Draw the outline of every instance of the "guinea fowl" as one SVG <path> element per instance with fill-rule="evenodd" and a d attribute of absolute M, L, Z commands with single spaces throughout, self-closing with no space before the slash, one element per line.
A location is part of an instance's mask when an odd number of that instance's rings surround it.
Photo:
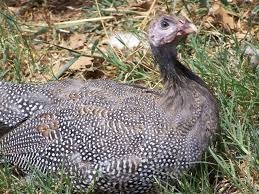
<path fill-rule="evenodd" d="M 0 83 L 2 99 L 0 113 L 0 121 L 8 128 L 15 128 L 3 136 L 0 143 L 0 154 L 4 159 L 26 172 L 30 173 L 33 169 L 37 169 L 44 173 L 53 172 L 59 172 L 61 167 L 71 180 L 75 190 L 87 191 L 90 186 L 94 185 L 94 192 L 100 191 L 111 193 L 142 193 L 150 191 L 156 179 L 165 180 L 169 177 L 176 176 L 182 171 L 189 168 L 200 159 L 201 155 L 208 145 L 209 141 L 218 127 L 218 109 L 215 97 L 211 93 L 204 82 L 196 75 L 177 60 L 176 47 L 180 40 L 196 30 L 195 26 L 186 19 L 181 17 L 163 15 L 153 21 L 148 32 L 150 45 L 155 59 L 159 66 L 166 90 L 156 90 L 117 83 L 113 81 L 103 80 L 76 81 L 72 80 L 54 82 L 44 85 L 39 85 Z"/>

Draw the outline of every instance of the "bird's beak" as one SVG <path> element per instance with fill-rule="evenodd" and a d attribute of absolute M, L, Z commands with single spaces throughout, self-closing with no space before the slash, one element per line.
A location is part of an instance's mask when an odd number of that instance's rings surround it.
<path fill-rule="evenodd" d="M 192 23 L 186 20 L 186 21 L 183 22 L 181 21 L 180 20 L 179 25 L 178 29 L 179 29 L 177 33 L 177 36 L 186 36 L 192 33 L 196 33 L 197 31 L 197 27 Z"/>

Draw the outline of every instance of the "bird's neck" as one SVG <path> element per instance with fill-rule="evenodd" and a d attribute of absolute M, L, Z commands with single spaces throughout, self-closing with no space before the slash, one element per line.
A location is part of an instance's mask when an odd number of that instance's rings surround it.
<path fill-rule="evenodd" d="M 176 45 L 172 44 L 167 44 L 169 45 L 164 45 L 160 47 L 156 47 L 151 45 L 151 47 L 156 63 L 158 63 L 166 91 L 168 95 L 170 92 L 170 96 L 181 88 L 188 87 L 190 81 L 193 81 L 204 87 L 207 87 L 205 83 L 196 75 L 189 69 L 182 64 L 177 60 L 177 54 Z"/>
<path fill-rule="evenodd" d="M 151 45 L 152 53 L 153 51 L 154 58 L 156 62 L 159 66 L 161 74 L 161 77 L 163 80 L 164 85 L 166 90 L 168 90 L 172 89 L 176 87 L 180 84 L 182 84 L 182 73 L 178 71 L 177 66 L 179 62 L 178 63 L 177 57 L 177 53 L 176 46 L 174 45 L 165 45 L 161 47 L 156 47 Z"/>

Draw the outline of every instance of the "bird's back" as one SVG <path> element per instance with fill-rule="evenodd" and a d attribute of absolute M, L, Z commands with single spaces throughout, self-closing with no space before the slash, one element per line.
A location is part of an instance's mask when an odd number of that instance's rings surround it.
<path fill-rule="evenodd" d="M 67 80 L 65 81 L 61 81 L 53 82 L 46 84 L 39 85 L 29 84 L 16 84 L 4 82 L 0 82 L 0 137 L 9 131 L 16 127 L 29 118 L 35 113 L 40 110 L 45 109 L 45 107 L 56 105 L 63 105 L 64 103 L 82 101 L 87 100 L 91 100 L 95 101 L 94 97 L 100 102 L 102 98 L 113 98 L 113 96 L 125 96 L 140 95 L 144 92 L 136 87 L 131 86 L 125 87 L 121 87 L 122 84 L 116 84 L 112 81 L 102 80 L 94 80 L 85 82 L 77 80 Z"/>

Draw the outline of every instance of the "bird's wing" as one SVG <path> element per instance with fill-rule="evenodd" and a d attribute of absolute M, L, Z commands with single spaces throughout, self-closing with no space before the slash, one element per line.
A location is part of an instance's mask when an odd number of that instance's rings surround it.
<path fill-rule="evenodd" d="M 72 80 L 68 80 L 64 81 L 51 82 L 47 84 L 40 84 L 36 85 L 32 84 L 19 84 L 4 82 L 0 82 L 0 137 L 18 126 L 32 116 L 36 112 L 46 108 L 46 107 L 59 104 L 63 104 L 67 101 L 76 99 L 76 94 L 80 92 L 80 90 L 84 85 L 82 81 Z"/>
<path fill-rule="evenodd" d="M 67 102 L 62 105 L 58 104 L 49 106 L 41 110 L 36 112 L 27 120 L 14 130 L 4 136 L 1 141 L 0 146 L 0 155 L 4 156 L 11 162 L 18 164 L 18 161 L 30 161 L 36 157 L 40 160 L 38 164 L 43 165 L 40 161 L 46 159 L 54 163 L 64 162 L 64 158 L 68 158 L 74 154 L 79 153 L 83 160 L 92 162 L 96 162 L 104 158 L 108 159 L 111 158 L 123 157 L 126 155 L 134 155 L 141 152 L 143 139 L 151 130 L 155 131 L 165 126 L 159 124 L 165 122 L 162 115 L 158 115 L 154 112 L 153 103 L 154 98 L 149 92 L 147 98 L 127 96 L 114 98 L 110 96 L 98 96 L 94 95 L 83 100 Z"/>
<path fill-rule="evenodd" d="M 131 86 L 127 85 L 119 84 L 112 81 L 102 80 L 93 80 L 85 82 L 76 80 L 67 80 L 63 81 L 51 82 L 47 84 L 38 85 L 28 84 L 16 84 L 10 83 L 0 82 L 0 137 L 18 126 L 29 118 L 38 111 L 42 110 L 49 106 L 56 105 L 63 105 L 71 102 L 75 103 L 82 102 L 90 100 L 89 99 L 94 101 L 94 95 L 98 99 L 104 98 L 117 99 L 140 94 L 144 92 L 152 94 L 153 90 L 146 90 L 140 87 Z"/>
<path fill-rule="evenodd" d="M 2 136 L 3 134 L 3 128 L 7 129 L 11 129 L 17 126 L 26 120 L 35 112 L 42 109 L 46 106 L 52 103 L 52 97 L 42 90 L 43 89 L 39 86 L 27 84 L 18 84 L 0 82 L 0 123 L 1 127 L 0 128 Z"/>

